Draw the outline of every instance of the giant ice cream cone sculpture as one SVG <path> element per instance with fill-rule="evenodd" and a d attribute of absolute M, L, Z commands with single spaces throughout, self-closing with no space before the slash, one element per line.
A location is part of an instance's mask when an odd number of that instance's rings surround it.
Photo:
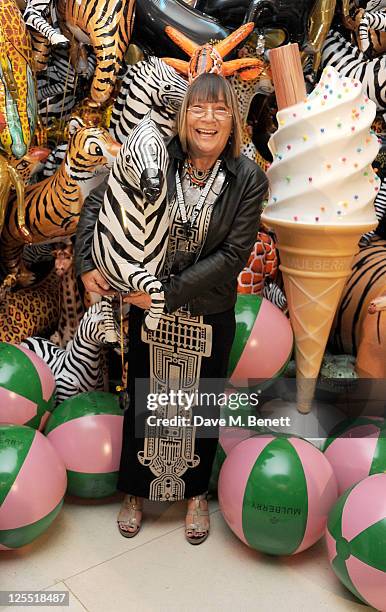
<path fill-rule="evenodd" d="M 279 110 L 277 115 L 278 127 L 269 144 L 274 159 L 267 173 L 270 183 L 270 198 L 262 216 L 264 223 L 276 233 L 290 317 L 294 332 L 297 375 L 297 407 L 300 412 L 310 412 L 316 382 L 335 312 L 362 234 L 376 227 L 377 223 L 373 204 L 380 182 L 370 166 L 379 149 L 377 137 L 369 131 L 375 115 L 375 104 L 364 95 L 359 81 L 342 77 L 331 67 L 325 68 L 320 81 L 311 94 L 306 96 L 297 45 L 289 45 L 271 51 L 270 58 Z"/>

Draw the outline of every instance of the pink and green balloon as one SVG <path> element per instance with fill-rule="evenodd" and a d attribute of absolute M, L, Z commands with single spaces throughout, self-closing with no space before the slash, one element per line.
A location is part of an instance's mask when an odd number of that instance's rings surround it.
<path fill-rule="evenodd" d="M 359 417 L 358 419 L 345 421 L 339 428 L 334 435 L 329 437 L 324 448 L 324 452 L 334 471 L 337 481 L 339 494 L 341 494 L 349 487 L 370 475 L 378 473 L 386 472 L 386 420 L 380 417 Z"/>
<path fill-rule="evenodd" d="M 326 525 L 328 514 L 337 497 L 337 486 L 332 469 L 322 452 L 305 440 L 297 437 L 280 434 L 259 434 L 237 444 L 230 452 L 225 460 L 220 473 L 218 491 L 220 507 L 225 520 L 234 533 L 247 545 L 259 551 L 275 555 L 289 555 L 301 552 L 316 542 L 323 534 Z"/>
<path fill-rule="evenodd" d="M 67 493 L 85 498 L 101 498 L 113 494 L 116 490 L 122 442 L 123 413 L 119 407 L 118 398 L 113 394 L 101 392 L 86 392 L 78 395 L 64 401 L 55 410 L 48 422 L 45 431 L 46 435 L 61 457 L 67 469 L 68 483 Z"/>
<path fill-rule="evenodd" d="M 268 300 L 259 296 L 239 293 L 236 304 L 236 332 L 230 356 L 228 375 L 231 385 L 236 388 L 242 388 L 255 386 L 264 381 L 266 387 L 268 381 L 277 377 L 283 372 L 291 357 L 293 346 L 293 332 L 289 321 L 282 311 Z"/>
<path fill-rule="evenodd" d="M 382 612 L 386 612 L 386 473 L 370 475 L 350 488 L 338 499 L 329 516 L 326 532 L 326 539 L 329 559 L 333 570 L 342 583 L 355 595 L 366 604 Z"/>
<path fill-rule="evenodd" d="M 1 342 L 0 347 L 0 422 L 13 424 L 26 425 L 41 430 L 44 426 L 55 405 L 55 379 L 50 369 L 45 362 L 32 351 L 23 347 Z"/>
<path fill-rule="evenodd" d="M 61 509 L 67 484 L 66 471 L 62 461 L 48 440 L 39 432 L 29 427 L 9 424 L 1 424 L 0 429 L 0 550 L 6 550 L 18 548 L 30 543 L 42 534 L 50 525 L 56 517 Z"/>

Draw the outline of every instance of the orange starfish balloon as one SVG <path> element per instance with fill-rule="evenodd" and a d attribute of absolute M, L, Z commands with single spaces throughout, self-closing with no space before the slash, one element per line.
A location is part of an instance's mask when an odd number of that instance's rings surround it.
<path fill-rule="evenodd" d="M 242 58 L 225 62 L 223 58 L 227 55 L 242 41 L 252 32 L 255 26 L 254 21 L 241 26 L 226 38 L 214 45 L 208 43 L 201 46 L 192 41 L 183 34 L 171 26 L 166 26 L 165 31 L 167 34 L 185 53 L 191 57 L 189 62 L 173 58 L 162 58 L 164 62 L 173 67 L 179 72 L 185 76 L 187 76 L 191 83 L 199 74 L 206 73 L 214 73 L 223 75 L 224 77 L 229 76 L 237 72 L 243 80 L 248 80 L 257 78 L 265 68 L 264 62 L 258 58 Z"/>

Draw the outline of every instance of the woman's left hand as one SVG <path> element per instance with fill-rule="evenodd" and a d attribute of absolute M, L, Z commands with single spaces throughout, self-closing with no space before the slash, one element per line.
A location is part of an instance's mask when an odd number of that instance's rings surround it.
<path fill-rule="evenodd" d="M 144 292 L 138 291 L 133 291 L 122 299 L 126 303 L 132 304 L 135 306 L 144 309 L 150 309 L 151 303 L 151 299 L 150 295 Z"/>

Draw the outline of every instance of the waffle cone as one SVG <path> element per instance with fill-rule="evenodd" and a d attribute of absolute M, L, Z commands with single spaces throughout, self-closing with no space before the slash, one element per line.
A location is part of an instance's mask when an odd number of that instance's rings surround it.
<path fill-rule="evenodd" d="M 351 270 L 353 258 L 358 249 L 358 242 L 362 234 L 375 228 L 375 223 L 347 226 L 319 226 L 286 222 L 273 220 L 263 215 L 262 219 L 276 234 L 284 283 L 288 304 L 290 320 L 294 331 L 297 387 L 297 407 L 300 412 L 307 413 L 311 408 L 315 387 L 333 320 L 344 287 Z"/>

